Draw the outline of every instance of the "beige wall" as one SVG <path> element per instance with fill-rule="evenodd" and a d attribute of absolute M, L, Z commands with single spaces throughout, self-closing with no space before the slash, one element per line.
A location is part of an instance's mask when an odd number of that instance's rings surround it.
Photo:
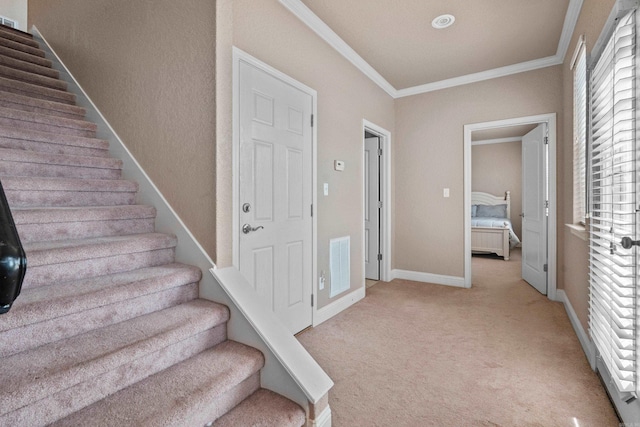
<path fill-rule="evenodd" d="M 562 68 L 564 89 L 563 93 L 564 113 L 564 142 L 558 154 L 558 163 L 562 180 L 557 192 L 563 195 L 564 205 L 559 206 L 558 230 L 559 236 L 559 286 L 564 289 L 586 332 L 588 325 L 588 242 L 574 235 L 564 224 L 573 222 L 573 174 L 573 149 L 572 145 L 573 131 L 573 74 L 570 68 L 570 63 L 580 35 L 584 35 L 586 40 L 587 52 L 591 51 L 616 0 L 585 0 Z"/>
<path fill-rule="evenodd" d="M 232 43 L 237 47 L 316 90 L 318 94 L 317 140 L 318 218 L 318 272 L 323 271 L 329 278 L 329 240 L 336 237 L 351 236 L 351 291 L 364 286 L 363 255 L 363 143 L 362 120 L 366 119 L 394 133 L 394 102 L 391 98 L 288 11 L 276 0 L 264 0 L 257 2 L 253 0 L 218 0 L 220 13 L 228 14 L 232 6 Z M 218 59 L 226 61 L 225 70 L 219 70 L 218 81 L 220 90 L 225 91 L 218 99 L 225 98 L 228 106 L 220 106 L 225 117 L 219 117 L 220 126 L 228 126 L 231 120 L 229 97 L 231 53 L 228 33 L 222 35 L 224 47 L 219 43 Z M 231 191 L 230 186 L 231 162 L 218 163 L 219 176 L 222 180 L 218 201 L 226 219 L 231 217 Z M 219 262 L 229 263 L 231 258 L 230 234 L 225 242 L 219 241 Z M 219 143 L 220 158 L 230 159 L 231 140 L 228 133 Z M 329 281 L 324 289 L 318 293 L 318 307 L 329 304 Z M 345 172 L 333 171 L 334 159 L 345 160 Z M 323 196 L 322 183 L 329 183 L 329 196 Z M 220 27 L 231 24 L 219 18 Z M 226 224 L 219 222 L 219 227 L 224 228 Z"/>
<path fill-rule="evenodd" d="M 464 276 L 463 165 L 463 126 L 467 124 L 556 112 L 559 119 L 559 137 L 562 138 L 562 69 L 557 66 L 396 100 L 396 149 L 394 153 L 395 173 L 395 239 L 394 268 L 413 271 L 459 277 Z M 450 198 L 443 198 L 443 188 L 450 188 Z"/>
<path fill-rule="evenodd" d="M 27 26 L 28 4 L 27 0 L 0 0 L 0 15 L 18 22 L 18 29 L 23 31 L 27 31 Z"/>
<path fill-rule="evenodd" d="M 507 191 L 511 191 L 511 219 L 515 233 L 522 240 L 522 219 L 519 215 L 522 211 L 522 144 L 518 142 L 509 142 L 472 146 L 472 191 L 481 191 L 496 195 L 500 195 Z"/>
<path fill-rule="evenodd" d="M 215 1 L 186 0 L 178 2 L 166 0 L 146 1 L 112 0 L 30 0 L 29 5 L 29 23 L 35 25 L 49 41 L 133 154 L 211 257 L 215 259 Z"/>

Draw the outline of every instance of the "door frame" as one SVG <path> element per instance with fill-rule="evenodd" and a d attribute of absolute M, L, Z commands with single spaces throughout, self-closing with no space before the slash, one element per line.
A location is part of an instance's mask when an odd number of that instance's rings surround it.
<path fill-rule="evenodd" d="M 548 164 L 549 212 L 547 231 L 548 262 L 548 280 L 547 297 L 552 300 L 556 300 L 557 280 L 557 187 L 556 167 L 557 161 L 557 129 L 556 125 L 557 119 L 556 113 L 545 114 L 464 125 L 464 252 L 464 286 L 470 289 L 472 281 L 471 244 L 471 199 L 472 177 L 472 132 L 476 131 L 513 126 L 546 123 L 548 134 Z"/>
<path fill-rule="evenodd" d="M 318 210 L 317 195 L 317 130 L 318 126 L 317 107 L 317 91 L 263 62 L 234 46 L 232 47 L 233 64 L 232 107 L 232 248 L 232 265 L 239 270 L 240 250 L 240 164 L 240 111 L 239 106 L 240 84 L 240 63 L 244 62 L 297 89 L 311 96 L 312 100 L 312 113 L 314 118 L 312 129 L 312 157 L 311 161 L 312 185 L 312 198 L 313 212 L 312 218 L 311 266 L 311 293 L 314 303 L 312 309 L 312 322 L 309 326 L 313 325 L 316 317 L 317 307 L 316 301 L 318 281 L 317 266 L 317 214 Z"/>
<path fill-rule="evenodd" d="M 387 130 L 363 118 L 362 127 L 362 150 L 363 154 L 360 158 L 364 159 L 365 139 L 365 131 L 372 133 L 380 138 L 380 146 L 382 149 L 382 155 L 380 171 L 382 175 L 381 186 L 382 204 L 380 224 L 380 236 L 381 242 L 380 246 L 382 251 L 383 257 L 380 267 L 380 281 L 390 281 L 391 267 L 391 158 L 391 133 Z M 362 185 L 363 191 L 362 204 L 363 212 L 365 209 L 365 205 L 364 189 L 366 188 L 364 166 L 363 164 L 362 175 Z M 363 249 L 362 263 L 363 281 L 363 287 L 365 284 L 365 254 Z M 362 247 L 365 248 L 364 223 L 364 214 L 362 220 L 362 228 L 363 232 L 362 241 Z"/>

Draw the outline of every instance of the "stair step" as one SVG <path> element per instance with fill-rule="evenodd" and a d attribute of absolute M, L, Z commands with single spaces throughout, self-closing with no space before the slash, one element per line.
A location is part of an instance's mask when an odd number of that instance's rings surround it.
<path fill-rule="evenodd" d="M 28 46 L 35 47 L 36 49 L 40 49 L 40 46 L 37 41 L 34 40 L 31 34 L 20 31 L 15 31 L 15 28 L 11 28 L 4 25 L 0 27 L 0 37 L 19 43 L 25 44 Z"/>
<path fill-rule="evenodd" d="M 0 90 L 0 107 L 53 116 L 57 116 L 70 119 L 81 120 L 86 116 L 86 109 L 73 105 L 31 97 L 3 91 Z"/>
<path fill-rule="evenodd" d="M 76 95 L 69 92 L 63 91 L 57 89 L 49 88 L 34 84 L 15 80 L 4 77 L 0 77 L 0 90 L 4 91 L 37 98 L 75 105 L 76 99 Z"/>
<path fill-rule="evenodd" d="M 8 32 L 11 33 L 19 35 L 26 38 L 33 38 L 33 36 L 31 33 L 25 32 L 16 28 L 15 28 L 0 24 L 0 31 Z"/>
<path fill-rule="evenodd" d="M 47 77 L 57 79 L 60 77 L 60 72 L 50 67 L 46 66 L 39 65 L 34 63 L 11 57 L 4 55 L 0 55 L 0 64 L 4 66 Z"/>
<path fill-rule="evenodd" d="M 0 347 L 0 358 L 58 340 L 68 338 L 92 330 L 193 300 L 198 297 L 198 283 L 202 275 L 198 268 L 180 264 L 167 264 L 161 266 L 145 268 L 117 274 L 79 280 L 58 284 L 24 290 L 14 304 L 10 312 L 3 315 L 0 325 L 0 341 L 13 344 Z"/>
<path fill-rule="evenodd" d="M 32 55 L 28 53 L 17 50 L 4 46 L 0 45 L 0 55 L 5 56 L 27 62 L 50 68 L 52 68 L 52 62 L 49 60 L 40 56 Z"/>
<path fill-rule="evenodd" d="M 38 47 L 29 46 L 20 42 L 14 41 L 4 37 L 0 37 L 0 46 L 26 53 L 35 56 L 44 58 L 45 54 L 43 50 Z"/>
<path fill-rule="evenodd" d="M 0 418 L 0 425 L 44 425 L 70 414 L 115 392 L 191 357 L 225 340 L 226 336 L 225 323 L 228 319 L 228 308 L 203 300 L 195 300 L 190 302 L 135 318 L 4 358 L 0 377 L 3 387 L 0 391 L 0 407 L 4 413 Z M 158 400 L 163 395 L 175 395 L 172 388 L 159 388 L 154 391 Z"/>
<path fill-rule="evenodd" d="M 156 211 L 154 207 L 142 205 L 123 205 L 121 206 L 111 206 L 60 208 L 33 208 L 29 209 L 17 208 L 12 210 L 13 218 L 18 230 L 20 238 L 23 243 L 39 241 L 48 241 L 64 239 L 83 239 L 95 237 L 149 233 L 154 230 Z"/>
<path fill-rule="evenodd" d="M 247 398 L 239 405 L 217 420 L 212 424 L 216 427 L 256 426 L 267 427 L 300 427 L 305 425 L 306 421 L 306 415 L 304 410 L 300 406 L 278 394 L 265 389 L 260 389 Z"/>
<path fill-rule="evenodd" d="M 74 240 L 62 240 L 46 242 L 30 242 L 23 244 L 29 262 L 23 284 L 23 288 L 51 285 L 57 282 L 107 275 L 147 267 L 160 265 L 173 262 L 174 249 L 177 243 L 176 236 L 159 233 L 146 233 L 122 236 L 114 236 Z"/>
<path fill-rule="evenodd" d="M 21 150 L 0 148 L 0 176 L 23 176 L 56 177 L 92 179 L 117 179 L 121 178 L 122 160 L 106 157 L 96 157 L 52 154 Z"/>
<path fill-rule="evenodd" d="M 36 151 L 56 154 L 104 157 L 108 156 L 109 143 L 104 140 L 92 138 L 64 135 L 18 128 L 14 127 L 0 126 L 0 147 L 14 149 L 22 149 L 26 151 Z"/>
<path fill-rule="evenodd" d="M 0 126 L 8 126 L 58 134 L 65 135 L 79 136 L 93 138 L 96 136 L 97 124 L 83 120 L 70 119 L 61 117 L 0 107 Z"/>
<path fill-rule="evenodd" d="M 208 422 L 219 417 L 237 404 L 259 387 L 259 371 L 264 363 L 264 358 L 259 351 L 235 342 L 228 341 L 154 375 L 65 418 L 52 425 L 56 427 L 88 425 L 113 426 L 203 426 Z"/>
<path fill-rule="evenodd" d="M 136 182 L 124 180 L 105 180 L 83 179 L 24 177 L 12 177 L 8 176 L 1 179 L 10 208 L 29 207 L 57 207 L 131 205 L 135 203 L 138 187 Z"/>
<path fill-rule="evenodd" d="M 2 76 L 14 80 L 26 82 L 45 87 L 61 90 L 67 90 L 67 83 L 61 80 L 40 75 L 5 66 L 0 64 L 0 76 Z"/>

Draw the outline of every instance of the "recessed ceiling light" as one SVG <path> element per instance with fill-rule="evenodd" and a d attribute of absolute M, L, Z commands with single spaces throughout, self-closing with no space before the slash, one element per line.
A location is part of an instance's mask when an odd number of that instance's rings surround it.
<path fill-rule="evenodd" d="M 432 26 L 436 29 L 443 29 L 448 27 L 452 25 L 455 21 L 455 17 L 452 15 L 448 14 L 444 14 L 435 18 L 432 22 Z"/>

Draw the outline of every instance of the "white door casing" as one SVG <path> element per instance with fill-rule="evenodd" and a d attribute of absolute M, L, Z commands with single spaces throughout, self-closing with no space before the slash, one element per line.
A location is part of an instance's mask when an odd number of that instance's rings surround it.
<path fill-rule="evenodd" d="M 522 138 L 522 180 L 523 192 L 522 204 L 523 208 L 522 231 L 522 278 L 543 294 L 547 295 L 547 274 L 546 270 L 547 258 L 547 216 L 545 203 L 547 199 L 546 191 L 545 162 L 546 158 L 545 147 L 546 125 L 542 123 Z"/>
<path fill-rule="evenodd" d="M 364 158 L 365 208 L 364 215 L 365 231 L 365 276 L 367 279 L 380 280 L 380 261 L 377 256 L 380 252 L 380 181 L 380 157 L 379 153 L 380 145 L 380 137 L 373 137 L 365 138 Z"/>
<path fill-rule="evenodd" d="M 278 318 L 295 334 L 312 324 L 312 309 L 311 302 L 313 275 L 312 270 L 312 126 L 313 96 L 247 62 L 240 61 L 238 94 L 239 110 L 239 191 L 237 203 L 239 243 L 238 264 L 239 270 L 252 285 L 262 300 L 271 307 Z M 243 232 L 243 227 L 248 227 L 248 233 Z"/>

